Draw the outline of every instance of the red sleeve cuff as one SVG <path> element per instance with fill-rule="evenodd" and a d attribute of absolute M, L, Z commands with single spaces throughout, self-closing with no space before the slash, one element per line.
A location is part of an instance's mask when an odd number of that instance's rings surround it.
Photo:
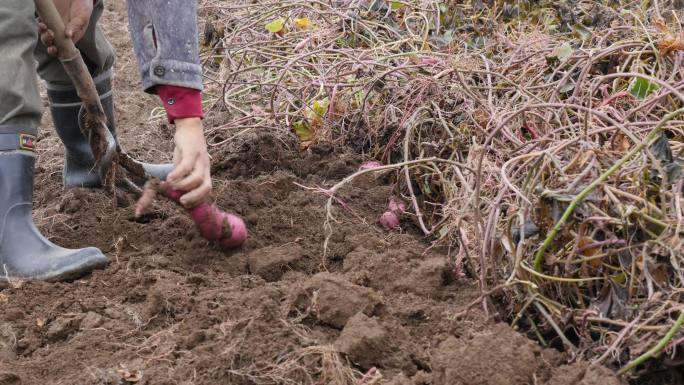
<path fill-rule="evenodd" d="M 165 108 L 169 122 L 173 124 L 176 119 L 191 118 L 203 118 L 204 116 L 202 109 L 202 96 L 199 90 L 188 88 L 169 85 L 157 85 L 156 88 L 157 93 L 161 99 Z"/>

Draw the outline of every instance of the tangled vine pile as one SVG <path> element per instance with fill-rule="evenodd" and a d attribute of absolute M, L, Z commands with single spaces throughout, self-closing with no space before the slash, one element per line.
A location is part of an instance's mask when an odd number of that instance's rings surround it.
<path fill-rule="evenodd" d="M 200 3 L 205 24 L 203 58 L 209 82 L 205 107 L 230 116 L 229 123 L 210 130 L 210 145 L 220 145 L 249 130 L 288 130 L 299 136 L 302 152 L 317 141 L 345 145 L 394 169 L 398 189 L 408 201 L 416 227 L 435 243 L 450 249 L 456 273 L 478 278 L 483 295 L 478 304 L 543 343 L 627 371 L 660 352 L 674 357 L 684 339 L 679 330 L 684 320 L 681 294 L 684 284 L 683 222 L 681 165 L 684 133 L 684 36 L 680 1 L 531 1 L 340 0 L 226 1 L 213 0 Z"/>

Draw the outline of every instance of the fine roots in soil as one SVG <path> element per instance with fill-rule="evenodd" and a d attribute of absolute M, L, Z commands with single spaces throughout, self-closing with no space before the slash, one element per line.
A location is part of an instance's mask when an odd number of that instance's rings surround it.
<path fill-rule="evenodd" d="M 246 379 L 255 384 L 284 384 L 288 385 L 305 384 L 317 384 L 322 383 L 334 385 L 352 385 L 357 384 L 361 375 L 350 367 L 343 357 L 330 345 L 325 346 L 314 346 L 303 348 L 284 357 L 281 362 L 277 362 L 270 366 L 263 368 L 243 369 L 230 371 L 230 374 L 238 378 Z M 381 378 L 378 371 L 377 379 Z M 365 382 L 366 385 L 373 382 Z"/>

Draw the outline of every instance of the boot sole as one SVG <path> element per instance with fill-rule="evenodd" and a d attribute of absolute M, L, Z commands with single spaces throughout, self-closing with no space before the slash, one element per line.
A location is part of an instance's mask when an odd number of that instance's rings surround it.
<path fill-rule="evenodd" d="M 28 277 L 13 277 L 9 278 L 5 276 L 0 277 L 0 289 L 5 289 L 19 284 L 24 282 L 31 281 L 58 282 L 69 282 L 83 277 L 91 273 L 96 270 L 101 270 L 107 267 L 107 261 L 106 257 L 102 259 L 93 261 L 75 270 L 68 268 L 64 268 L 63 270 L 40 276 Z"/>

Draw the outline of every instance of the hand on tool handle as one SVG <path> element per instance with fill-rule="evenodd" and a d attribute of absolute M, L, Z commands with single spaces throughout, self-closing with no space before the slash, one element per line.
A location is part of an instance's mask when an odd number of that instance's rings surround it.
<path fill-rule="evenodd" d="M 80 41 L 83 37 L 88 27 L 93 9 L 93 0 L 53 0 L 56 9 L 63 21 L 65 26 L 65 36 L 70 39 L 74 44 Z M 53 56 L 58 56 L 58 50 L 54 43 L 54 32 L 47 27 L 42 21 L 39 24 L 39 30 L 42 41 L 48 49 L 48 53 Z"/>
<path fill-rule="evenodd" d="M 203 201 L 211 192 L 210 164 L 200 117 L 179 118 L 175 119 L 176 127 L 174 161 L 177 167 L 168 177 L 168 184 L 149 179 L 136 208 L 136 215 L 140 215 L 154 198 L 155 192 L 161 190 L 166 197 L 185 206 L 204 237 L 226 248 L 238 247 L 244 242 L 247 236 L 245 224 L 239 217 L 225 212 L 216 206 Z M 132 161 L 116 144 L 106 125 L 106 119 L 93 81 L 78 50 L 71 39 L 78 37 L 76 30 L 71 30 L 67 37 L 65 23 L 52 0 L 35 0 L 37 12 L 45 25 L 43 39 L 49 47 L 57 47 L 52 52 L 56 53 L 73 83 L 86 111 L 86 125 L 80 128 L 88 138 L 103 180 L 115 186 L 116 179 L 126 181 L 128 186 L 133 185 L 124 174 L 131 173 L 139 177 L 148 177 L 140 165 Z M 117 163 L 112 163 L 115 156 Z"/>
<path fill-rule="evenodd" d="M 42 22 L 51 32 L 53 46 L 57 49 L 56 53 L 66 72 L 71 79 L 82 101 L 86 114 L 85 130 L 84 134 L 88 139 L 94 154 L 97 168 L 103 181 L 110 183 L 113 176 L 110 172 L 117 148 L 115 139 L 107 127 L 107 120 L 93 80 L 79 52 L 71 39 L 75 37 L 76 30 L 70 29 L 71 38 L 67 37 L 67 29 L 61 15 L 55 6 L 54 0 L 35 0 L 36 10 Z M 68 8 L 70 18 L 72 10 L 78 12 L 75 24 L 69 23 L 70 28 L 84 24 L 79 21 L 85 12 L 90 15 L 91 10 L 70 6 Z M 57 2 L 80 3 L 89 0 L 57 0 Z"/>
<path fill-rule="evenodd" d="M 189 192 L 180 199 L 180 203 L 188 209 L 198 205 L 210 195 L 212 188 L 210 172 L 210 163 L 203 131 L 201 118 L 192 118 L 178 119 L 174 122 L 176 126 L 174 158 L 175 169 L 167 178 L 174 188 Z M 52 0 L 65 26 L 64 35 L 75 43 L 79 41 L 88 27 L 88 23 L 93 9 L 93 0 Z M 55 41 L 55 33 L 43 22 L 39 23 L 41 39 L 47 48 L 49 55 L 59 56 L 59 50 Z"/>

